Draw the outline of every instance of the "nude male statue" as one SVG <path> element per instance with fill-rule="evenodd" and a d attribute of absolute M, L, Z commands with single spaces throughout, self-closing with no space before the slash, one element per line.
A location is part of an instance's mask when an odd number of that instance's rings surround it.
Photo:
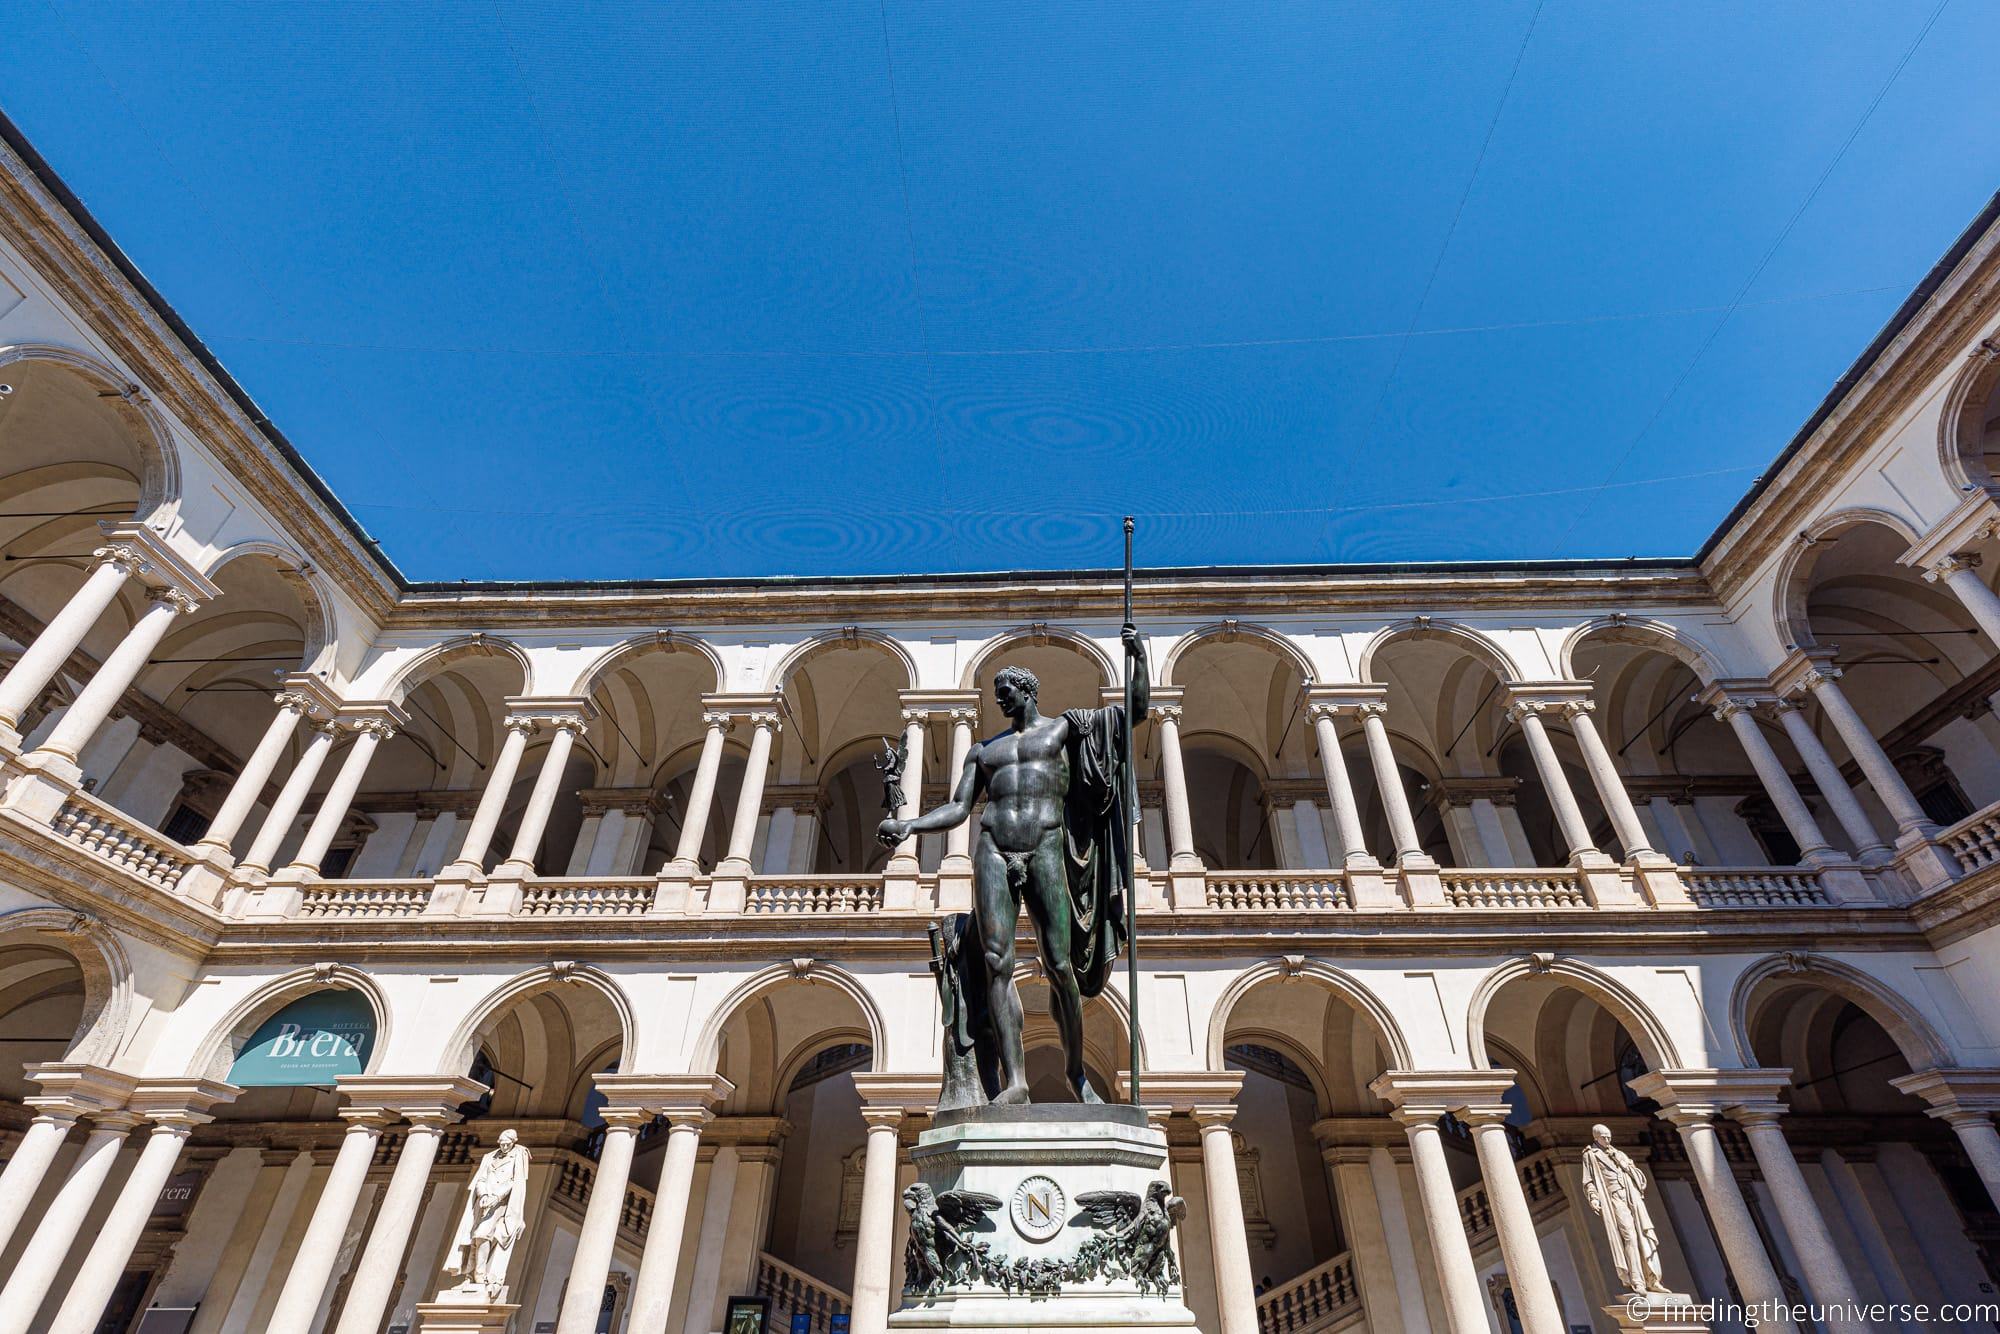
<path fill-rule="evenodd" d="M 945 831 L 968 819 L 976 802 L 985 800 L 973 849 L 975 900 L 968 945 L 980 955 L 999 1088 L 989 1090 L 993 1104 L 1030 1102 L 1023 1054 L 1021 1001 L 1014 980 L 1016 924 L 1024 901 L 1035 929 L 1064 1051 L 1066 1080 L 1080 1102 L 1103 1101 L 1085 1079 L 1081 1001 L 1102 991 L 1125 937 L 1125 898 L 1131 891 L 1126 850 L 1132 832 L 1124 707 L 1072 710 L 1053 718 L 1040 714 L 1034 674 L 1011 665 L 997 671 L 993 683 L 995 703 L 1012 724 L 1007 731 L 971 746 L 952 799 L 913 820 L 884 819 L 877 833 L 891 847 L 913 834 Z M 1150 695 L 1148 665 L 1139 632 L 1128 622 L 1120 633 L 1132 671 L 1134 711 L 1144 718 Z"/>

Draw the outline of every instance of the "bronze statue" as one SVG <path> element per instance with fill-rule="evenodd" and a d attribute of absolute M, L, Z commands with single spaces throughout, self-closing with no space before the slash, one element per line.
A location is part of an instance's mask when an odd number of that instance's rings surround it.
<path fill-rule="evenodd" d="M 1082 1000 L 1101 993 L 1125 941 L 1132 814 L 1126 762 L 1128 720 L 1123 706 L 1071 710 L 1053 719 L 1038 712 L 1036 677 L 1011 665 L 995 673 L 995 702 L 1012 723 L 1007 731 L 972 746 L 952 799 L 913 820 L 885 819 L 877 833 L 892 848 L 914 833 L 944 832 L 966 819 L 983 795 L 985 802 L 973 850 L 975 903 L 965 944 L 974 953 L 966 970 L 984 987 L 984 1022 L 970 1037 L 991 1044 L 996 1086 L 983 1089 L 993 1104 L 1028 1103 L 1022 1035 L 1022 1008 L 1014 977 L 1016 923 L 1024 901 L 1034 925 L 1064 1050 L 1066 1079 L 1080 1102 L 1101 1102 L 1084 1072 Z M 1136 628 L 1128 621 L 1120 634 L 1132 669 L 1132 711 L 1143 718 L 1151 690 L 1144 648 Z"/>

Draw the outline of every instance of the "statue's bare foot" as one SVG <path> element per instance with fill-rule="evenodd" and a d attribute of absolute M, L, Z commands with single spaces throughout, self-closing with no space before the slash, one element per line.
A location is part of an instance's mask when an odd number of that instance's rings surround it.
<path fill-rule="evenodd" d="M 1080 1082 L 1078 1088 L 1078 1101 L 1085 1104 L 1102 1104 L 1103 1100 L 1086 1078 Z"/>
<path fill-rule="evenodd" d="M 990 1099 L 993 1105 L 1025 1105 L 1031 1102 L 1028 1087 L 1024 1084 L 1008 1086 Z"/>

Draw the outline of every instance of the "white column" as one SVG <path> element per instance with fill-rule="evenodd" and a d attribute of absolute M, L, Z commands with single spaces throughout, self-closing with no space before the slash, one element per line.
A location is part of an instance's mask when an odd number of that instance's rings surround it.
<path fill-rule="evenodd" d="M 177 1162 L 186 1139 L 196 1125 L 211 1118 L 189 1109 L 155 1115 L 156 1122 L 138 1159 L 98 1231 L 47 1334 L 93 1334 Z"/>
<path fill-rule="evenodd" d="M 884 1334 L 892 1295 L 889 1291 L 895 1218 L 898 1132 L 904 1115 L 902 1107 L 864 1104 L 861 1112 L 867 1124 L 862 1196 L 854 1262 L 852 1334 Z"/>
<path fill-rule="evenodd" d="M 727 712 L 711 710 L 703 713 L 705 733 L 673 859 L 668 869 L 679 875 L 690 876 L 698 873 L 700 853 L 712 806 L 726 734 L 734 723 Z"/>
<path fill-rule="evenodd" d="M 898 819 L 913 820 L 923 811 L 922 792 L 929 710 L 920 708 L 904 708 L 902 712 L 906 758 L 903 780 L 903 803 L 897 814 Z M 918 836 L 913 834 L 898 844 L 892 852 L 890 871 L 902 874 L 915 874 L 918 869 Z"/>
<path fill-rule="evenodd" d="M 384 1116 L 377 1109 L 355 1112 L 343 1108 L 342 1116 L 349 1121 L 340 1145 L 263 1334 L 310 1334 L 383 1127 Z"/>
<path fill-rule="evenodd" d="M 310 713 L 311 701 L 298 691 L 282 691 L 276 697 L 277 711 L 197 846 L 226 855 L 255 805 L 295 732 L 299 721 Z"/>
<path fill-rule="evenodd" d="M 78 1119 L 79 1112 L 68 1108 L 36 1107 L 37 1113 L 0 1175 L 0 1253 L 4 1251 L 68 1135 Z"/>
<path fill-rule="evenodd" d="M 1745 1303 L 1782 1303 L 1786 1297 L 1715 1129 L 1704 1112 L 1692 1112 L 1671 1104 L 1663 1106 L 1660 1115 L 1674 1124 L 1681 1139 L 1726 1262 Z M 1760 1327 L 1798 1334 L 1790 1321 L 1773 1320 Z"/>
<path fill-rule="evenodd" d="M 1729 1114 L 1743 1129 L 1790 1238 L 1814 1302 L 1833 1308 L 1825 1323 L 1832 1330 L 1865 1334 L 1873 1328 L 1867 1321 L 1841 1314 L 1859 1308 L 1861 1300 L 1787 1141 L 1779 1119 L 1785 1108 L 1773 1098 L 1735 1106 Z"/>
<path fill-rule="evenodd" d="M 590 1334 L 594 1330 L 617 1238 L 619 1220 L 623 1210 L 638 1130 L 646 1118 L 634 1110 L 607 1113 L 604 1138 L 556 1326 L 556 1334 Z"/>
<path fill-rule="evenodd" d="M 1373 868 L 1377 863 L 1366 847 L 1358 808 L 1338 737 L 1335 705 L 1322 702 L 1310 702 L 1307 707 L 1315 729 L 1325 781 L 1345 864 L 1351 867 Z"/>
<path fill-rule="evenodd" d="M 1200 1130 L 1205 1192 L 1209 1214 L 1209 1230 L 1222 1334 L 1258 1334 L 1258 1316 L 1253 1273 L 1251 1269 L 1231 1124 L 1236 1110 L 1233 1104 L 1195 1107 L 1190 1113 Z"/>
<path fill-rule="evenodd" d="M 587 723 L 581 715 L 563 715 L 549 719 L 553 733 L 522 816 L 506 863 L 495 874 L 517 879 L 533 875 L 536 856 L 554 805 L 559 795 L 564 775 L 576 739 Z"/>
<path fill-rule="evenodd" d="M 142 1118 L 123 1111 L 93 1114 L 90 1133 L 55 1196 L 44 1209 L 31 1236 L 0 1293 L 0 1334 L 25 1334 L 57 1276 L 111 1170 L 120 1147 L 127 1134 Z"/>
<path fill-rule="evenodd" d="M 1462 1108 L 1459 1115 L 1472 1127 L 1475 1149 L 1510 1283 L 1526 1334 L 1566 1334 L 1559 1305 L 1548 1271 L 1535 1223 L 1516 1168 L 1504 1121 L 1510 1110 L 1505 1103 L 1475 1103 Z"/>
<path fill-rule="evenodd" d="M 1519 724 L 1526 739 L 1547 797 L 1550 801 L 1572 858 L 1597 851 L 1584 818 L 1541 718 L 1541 710 L 1551 706 L 1541 701 L 1521 700 L 1510 705 L 1508 712 Z"/>
<path fill-rule="evenodd" d="M 1888 858 L 1890 850 L 1877 833 L 1871 820 L 1855 797 L 1848 783 L 1797 704 L 1780 700 L 1772 708 L 1819 790 L 1853 844 L 1857 858 Z"/>
<path fill-rule="evenodd" d="M 463 878 L 483 871 L 485 859 L 519 769 L 529 738 L 539 725 L 535 718 L 519 715 L 511 715 L 503 719 L 504 738 L 476 807 L 464 841 L 449 867 L 440 874 Z"/>
<path fill-rule="evenodd" d="M 1936 831 L 1870 729 L 1835 682 L 1841 673 L 1832 664 L 1823 662 L 1801 676 L 1798 684 L 1817 700 L 1875 792 L 1896 823 L 1899 841 L 1905 838 L 1928 838 Z"/>
<path fill-rule="evenodd" d="M 1362 720 L 1366 741 L 1380 796 L 1387 814 L 1399 863 L 1425 858 L 1386 725 L 1386 704 L 1378 701 L 1360 703 L 1356 710 Z"/>
<path fill-rule="evenodd" d="M 712 1115 L 706 1108 L 669 1108 L 669 1131 L 651 1218 L 631 1301 L 631 1315 L 626 1327 L 634 1334 L 655 1334 L 666 1329 L 685 1230 L 702 1128 Z"/>
<path fill-rule="evenodd" d="M 177 617 L 196 608 L 195 600 L 173 588 L 154 589 L 147 607 L 81 692 L 36 752 L 75 761 L 134 681 Z"/>
<path fill-rule="evenodd" d="M 954 792 L 973 743 L 977 714 L 976 708 L 951 709 L 949 716 L 952 729 L 950 758 L 944 776 L 948 789 Z M 973 820 L 969 817 L 947 832 L 945 857 L 940 869 L 945 874 L 967 875 L 971 873 L 970 846 Z"/>
<path fill-rule="evenodd" d="M 0 723 L 11 729 L 65 664 L 130 577 L 149 568 L 138 550 L 128 546 L 109 546 L 93 552 L 94 563 L 84 583 L 25 650 L 0 683 Z"/>
<path fill-rule="evenodd" d="M 1611 820 L 1627 860 L 1654 852 L 1609 752 L 1590 717 L 1595 702 L 1587 700 L 1571 700 L 1564 703 L 1563 709 L 1597 791 Z"/>
<path fill-rule="evenodd" d="M 1935 560 L 1922 576 L 1928 581 L 1945 583 L 1985 633 L 1991 643 L 2000 646 L 2000 596 L 1987 586 L 1977 573 L 1980 557 L 1977 553 L 1957 553 Z"/>
<path fill-rule="evenodd" d="M 1195 851 L 1188 789 L 1180 738 L 1182 708 L 1179 704 L 1154 702 L 1151 713 L 1159 728 L 1162 779 L 1169 849 L 1169 869 L 1173 871 L 1194 871 L 1202 868 Z"/>
<path fill-rule="evenodd" d="M 285 869 L 289 873 L 310 878 L 318 874 L 320 863 L 348 813 L 374 753 L 381 743 L 394 735 L 394 726 L 385 720 L 369 718 L 351 724 L 355 734 L 350 750 L 313 819 L 296 854 Z"/>
<path fill-rule="evenodd" d="M 1412 1149 L 1412 1161 L 1450 1334 L 1487 1334 L 1489 1326 L 1468 1240 L 1459 1211 L 1457 1197 L 1433 1109 L 1398 1109 L 1391 1114 L 1402 1124 Z"/>
<path fill-rule="evenodd" d="M 1750 702 L 1726 697 L 1714 707 L 1714 715 L 1732 728 L 1767 794 L 1801 851 L 1801 860 L 1809 863 L 1827 860 L 1835 855 L 1783 765 L 1757 725 Z"/>
<path fill-rule="evenodd" d="M 740 878 L 752 874 L 751 858 L 775 734 L 780 724 L 778 713 L 774 710 L 753 713 L 748 717 L 753 729 L 748 756 L 735 810 L 725 857 L 716 869 L 716 875 Z"/>
<path fill-rule="evenodd" d="M 357 1262 L 335 1334 L 377 1334 L 402 1271 L 407 1246 L 430 1183 L 430 1176 L 445 1128 L 459 1118 L 455 1108 L 440 1106 L 401 1109 L 408 1122 L 392 1174 L 384 1190 L 365 1246 Z"/>
<path fill-rule="evenodd" d="M 314 722 L 308 743 L 267 814 L 239 868 L 269 872 L 329 753 L 339 729 L 335 721 Z"/>
<path fill-rule="evenodd" d="M 1948 1071 L 1929 1069 L 1892 1079 L 1891 1083 L 1901 1091 L 1928 1102 L 1928 1116 L 1949 1123 L 1994 1202 L 2000 1205 L 2000 1132 L 1996 1130 L 1991 1114 L 2000 1107 L 2000 1087 L 1986 1071 Z"/>

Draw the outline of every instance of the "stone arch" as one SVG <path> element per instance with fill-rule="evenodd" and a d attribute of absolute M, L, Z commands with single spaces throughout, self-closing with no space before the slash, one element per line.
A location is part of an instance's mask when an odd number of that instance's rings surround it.
<path fill-rule="evenodd" d="M 482 632 L 444 642 L 426 650 L 396 672 L 385 688 L 386 696 L 400 705 L 410 692 L 425 681 L 458 661 L 475 656 L 501 656 L 513 659 L 521 672 L 520 694 L 530 696 L 535 693 L 532 664 L 519 645 L 510 640 L 488 635 Z"/>
<path fill-rule="evenodd" d="M 1942 474 L 1957 492 L 2000 491 L 2000 483 L 1984 460 L 1985 407 L 2000 382 L 2000 329 L 1995 330 L 1968 352 L 1967 359 L 1950 386 L 1939 418 L 1938 455 Z"/>
<path fill-rule="evenodd" d="M 1631 617 L 1621 613 L 1594 619 L 1576 627 L 1563 641 L 1558 654 L 1559 669 L 1566 680 L 1577 680 L 1576 653 L 1590 639 L 1627 644 L 1664 653 L 1680 661 L 1695 673 L 1703 685 L 1709 685 L 1726 675 L 1711 650 L 1670 622 L 1648 617 Z"/>
<path fill-rule="evenodd" d="M 1119 683 L 1122 678 L 1110 657 L 1097 642 L 1075 630 L 1041 624 L 1032 624 L 1013 628 L 994 636 L 972 657 L 959 679 L 959 689 L 977 689 L 981 671 L 1007 650 L 1024 644 L 1058 646 L 1068 648 L 1097 668 L 1102 688 L 1109 688 Z"/>
<path fill-rule="evenodd" d="M 1950 1047 L 1924 1015 L 1905 998 L 1862 971 L 1840 961 L 1810 953 L 1780 952 L 1758 960 L 1740 974 L 1732 991 L 1729 1014 L 1730 1032 L 1743 1065 L 1757 1064 L 1750 1035 L 1759 991 L 1769 984 L 1795 981 L 1813 985 L 1851 1002 L 1885 1029 L 1914 1070 L 1954 1067 L 1959 1064 Z"/>
<path fill-rule="evenodd" d="M 870 1046 L 872 1056 L 873 1046 L 867 1031 L 859 1028 L 837 1028 L 824 1030 L 790 1054 L 778 1068 L 775 1085 L 781 1092 L 789 1089 L 801 1071 L 820 1054 L 832 1048 L 848 1044 Z"/>
<path fill-rule="evenodd" d="M 1311 1085 L 1317 1116 L 1324 1117 L 1332 1115 L 1336 1106 L 1324 1065 L 1324 1054 L 1311 1052 L 1294 1037 L 1272 1029 L 1246 1026 L 1235 1031 L 1236 1043 L 1266 1047 L 1281 1054 L 1303 1073 Z M 1227 1042 L 1224 1049 L 1226 1061 Z"/>
<path fill-rule="evenodd" d="M 724 689 L 725 667 L 717 651 L 704 640 L 674 631 L 658 631 L 633 637 L 614 645 L 597 656 L 583 671 L 571 694 L 587 699 L 602 685 L 612 671 L 632 659 L 657 652 L 690 654 L 706 660 L 713 674 L 713 683 L 709 693 L 719 693 Z"/>
<path fill-rule="evenodd" d="M 1365 644 L 1358 661 L 1358 674 L 1364 683 L 1381 684 L 1376 673 L 1377 659 L 1381 652 L 1394 643 L 1407 640 L 1444 639 L 1459 647 L 1486 665 L 1503 682 L 1527 679 L 1525 674 L 1506 651 L 1483 633 L 1457 622 L 1427 617 L 1408 618 L 1383 627 Z"/>
<path fill-rule="evenodd" d="M 1231 981 L 1217 1001 L 1209 1022 L 1205 1048 L 1209 1069 L 1221 1069 L 1228 1023 L 1235 1006 L 1256 984 L 1275 979 L 1301 979 L 1328 989 L 1372 1022 L 1383 1045 L 1391 1069 L 1414 1069 L 1415 1057 L 1407 1039 L 1386 1004 L 1355 976 L 1329 963 L 1299 956 L 1290 956 L 1263 961 L 1248 968 Z"/>
<path fill-rule="evenodd" d="M 125 421 L 141 461 L 140 493 L 133 518 L 143 521 L 176 504 L 182 495 L 181 463 L 167 419 L 145 390 L 111 365 L 88 352 L 52 343 L 21 343 L 0 347 L 0 371 L 13 364 L 30 362 L 57 365 L 96 387 L 112 410 Z"/>
<path fill-rule="evenodd" d="M 1200 627 L 1185 634 L 1168 651 L 1158 672 L 1158 685 L 1166 686 L 1176 685 L 1176 672 L 1187 653 L 1204 643 L 1214 641 L 1229 642 L 1250 641 L 1268 648 L 1297 671 L 1303 683 L 1310 685 L 1317 679 L 1314 665 L 1286 635 L 1263 625 L 1225 620 Z"/>
<path fill-rule="evenodd" d="M 774 693 L 783 690 L 797 671 L 820 654 L 846 648 L 873 647 L 885 653 L 900 665 L 904 673 L 906 690 L 916 688 L 918 680 L 917 666 L 907 649 L 891 636 L 878 631 L 857 627 L 846 627 L 811 637 L 791 650 L 767 674 L 765 689 Z"/>
<path fill-rule="evenodd" d="M 0 914 L 0 946 L 11 942 L 39 945 L 55 949 L 71 958 L 84 976 L 84 1005 L 63 1060 L 108 1066 L 122 1048 L 129 1025 L 134 993 L 133 968 L 118 936 L 92 915 L 65 908 L 49 906 L 17 909 Z"/>
<path fill-rule="evenodd" d="M 488 1029 L 516 1003 L 566 986 L 583 986 L 598 992 L 611 1007 L 618 1020 L 620 1057 L 616 1073 L 623 1073 L 634 1059 L 635 1011 L 616 979 L 597 967 L 581 963 L 561 962 L 545 965 L 514 976 L 490 993 L 457 1027 L 443 1050 L 441 1072 L 458 1074 L 469 1068 Z"/>
<path fill-rule="evenodd" d="M 775 964 L 741 981 L 706 1018 L 690 1053 L 689 1067 L 699 1071 L 713 1071 L 717 1065 L 723 1033 L 741 1008 L 765 990 L 794 981 L 806 981 L 831 985 L 851 999 L 861 1011 L 867 1026 L 867 1042 L 871 1051 L 871 1071 L 879 1072 L 887 1070 L 887 1028 L 879 1006 L 854 974 L 839 966 L 814 960 Z"/>
<path fill-rule="evenodd" d="M 356 990 L 364 996 L 373 1014 L 376 1030 L 366 1073 L 376 1073 L 390 1044 L 392 1026 L 391 1007 L 377 983 L 363 971 L 341 964 L 299 967 L 267 982 L 236 1004 L 202 1041 L 188 1070 L 190 1076 L 224 1079 L 241 1046 L 262 1022 L 291 1002 L 311 993 L 324 990 Z"/>
<path fill-rule="evenodd" d="M 1500 964 L 1483 978 L 1473 992 L 1467 1018 L 1468 1055 L 1474 1069 L 1492 1069 L 1487 1050 L 1487 1014 L 1495 998 L 1508 983 L 1527 976 L 1546 976 L 1556 983 L 1577 990 L 1603 1007 L 1625 1027 L 1654 1069 L 1678 1069 L 1684 1064 L 1676 1043 L 1650 1007 L 1620 981 L 1592 965 L 1562 957 L 1522 957 Z"/>
<path fill-rule="evenodd" d="M 225 566 L 245 557 L 266 559 L 283 581 L 296 593 L 309 616 L 299 670 L 312 670 L 331 646 L 336 632 L 330 593 L 319 570 L 288 545 L 263 539 L 250 539 L 233 545 L 220 553 L 204 572 L 212 581 Z"/>
<path fill-rule="evenodd" d="M 1914 546 L 1920 537 L 1915 526 L 1903 516 L 1879 508 L 1856 507 L 1824 515 L 1802 530 L 1780 564 L 1774 584 L 1773 622 L 1782 644 L 1789 649 L 1805 649 L 1819 646 L 1810 626 L 1807 610 L 1813 572 L 1827 545 L 1848 530 L 1870 524 L 1888 529 L 1899 537 L 1906 547 Z"/>

